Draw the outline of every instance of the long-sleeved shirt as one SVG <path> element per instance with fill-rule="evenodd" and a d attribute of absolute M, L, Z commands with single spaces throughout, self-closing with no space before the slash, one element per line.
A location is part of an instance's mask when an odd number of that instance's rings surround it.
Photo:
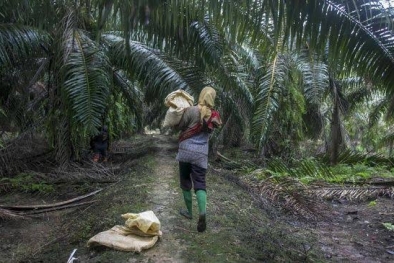
<path fill-rule="evenodd" d="M 178 152 L 176 159 L 181 162 L 185 162 L 193 164 L 206 169 L 208 165 L 209 133 L 203 131 L 195 135 L 180 142 Z M 178 126 L 181 131 L 185 131 L 192 128 L 200 122 L 200 112 L 197 106 L 193 106 L 186 109 Z"/>

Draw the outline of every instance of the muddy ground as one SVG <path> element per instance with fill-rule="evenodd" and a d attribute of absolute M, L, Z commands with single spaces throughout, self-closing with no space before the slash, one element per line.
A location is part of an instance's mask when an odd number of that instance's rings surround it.
<path fill-rule="evenodd" d="M 175 158 L 177 144 L 173 137 L 160 135 L 146 135 L 124 142 L 131 150 L 137 145 L 152 149 L 144 154 L 130 154 L 125 157 L 122 153 L 114 153 L 109 162 L 101 167 L 113 172 L 114 176 L 100 182 L 59 185 L 55 192 L 44 194 L 3 191 L 0 197 L 0 205 L 50 204 L 74 198 L 101 189 L 101 191 L 83 200 L 86 204 L 65 209 L 32 214 L 23 218 L 0 219 L 0 262 L 67 262 L 72 251 L 76 248 L 75 262 L 250 262 L 382 262 L 394 262 L 394 232 L 384 228 L 383 223 L 394 223 L 394 204 L 392 199 L 382 197 L 375 200 L 355 203 L 344 200 L 321 201 L 324 216 L 315 221 L 309 221 L 295 216 L 264 200 L 264 196 L 255 196 L 228 178 L 236 175 L 212 161 L 207 178 L 208 188 L 208 224 L 206 233 L 196 232 L 196 219 L 188 220 L 177 214 L 183 204 L 177 178 L 177 165 Z M 153 247 L 140 253 L 124 252 L 104 247 L 89 248 L 86 244 L 91 237 L 116 225 L 124 225 L 124 219 L 120 216 L 125 213 L 138 213 L 152 209 L 160 221 L 163 235 Z M 194 211 L 198 211 L 194 198 Z"/>

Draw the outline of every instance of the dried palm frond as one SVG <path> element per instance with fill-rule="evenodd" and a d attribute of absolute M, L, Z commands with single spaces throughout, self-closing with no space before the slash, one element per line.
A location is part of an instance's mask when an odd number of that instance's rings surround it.
<path fill-rule="evenodd" d="M 242 164 L 234 161 L 218 153 L 220 161 L 224 163 L 226 168 L 237 169 L 247 166 L 251 168 L 255 168 L 255 170 L 243 176 L 237 177 L 237 183 L 248 189 L 256 195 L 263 201 L 266 199 L 271 202 L 271 205 L 279 206 L 292 213 L 297 214 L 307 219 L 315 220 L 322 215 L 319 211 L 321 211 L 316 198 L 308 193 L 308 187 L 298 180 L 297 178 L 299 174 L 307 174 L 311 176 L 316 176 L 317 172 L 320 176 L 325 173 L 327 177 L 333 175 L 321 166 L 316 165 L 316 162 L 304 162 L 301 164 L 299 169 L 292 169 L 287 167 L 287 165 L 280 161 L 272 162 L 270 167 L 278 173 L 282 174 L 282 176 L 276 178 L 272 177 L 267 178 L 268 175 L 267 170 L 261 169 L 257 169 L 255 164 L 243 161 Z"/>
<path fill-rule="evenodd" d="M 219 157 L 221 162 L 222 162 L 224 167 L 227 169 L 237 169 L 241 168 L 242 165 L 239 163 L 228 158 L 224 156 L 218 152 L 217 151 L 217 156 Z"/>
<path fill-rule="evenodd" d="M 305 218 L 315 220 L 321 215 L 318 211 L 318 206 L 315 199 L 311 198 L 311 197 L 307 192 L 308 189 L 300 182 L 294 178 L 287 177 L 285 180 L 279 181 L 271 179 L 270 178 L 260 182 L 255 188 L 258 192 L 260 196 L 263 196 L 282 207 L 291 212 L 300 215 Z"/>
<path fill-rule="evenodd" d="M 26 218 L 22 216 L 7 209 L 4 209 L 0 208 L 0 219 L 5 220 L 10 220 L 23 219 Z"/>
<path fill-rule="evenodd" d="M 241 169 L 247 167 L 253 168 L 257 169 L 257 165 L 252 162 L 249 160 L 242 160 L 242 162 L 238 162 L 230 159 L 221 154 L 222 153 L 217 152 L 217 155 L 224 167 L 224 168 L 234 170 Z"/>
<path fill-rule="evenodd" d="M 389 187 L 391 188 L 385 187 L 324 187 L 326 188 L 309 189 L 307 192 L 319 197 L 330 200 L 337 199 L 344 199 L 354 201 L 359 201 L 371 199 L 380 196 L 385 196 L 390 198 L 394 198 L 394 187 Z"/>
<path fill-rule="evenodd" d="M 105 180 L 114 179 L 115 177 L 112 167 L 107 167 L 100 163 L 85 162 L 83 166 L 73 163 L 69 163 L 68 165 L 64 165 L 53 171 L 49 174 L 42 175 L 48 180 L 61 181 L 76 181 L 85 179 L 91 181 L 95 181 L 100 182 L 98 181 Z"/>
<path fill-rule="evenodd" d="M 15 174 L 27 169 L 32 169 L 38 166 L 53 166 L 51 162 L 49 146 L 46 144 L 44 139 L 29 132 L 25 132 L 20 134 L 16 137 L 5 142 L 4 147 L 0 149 L 0 174 L 3 175 Z"/>

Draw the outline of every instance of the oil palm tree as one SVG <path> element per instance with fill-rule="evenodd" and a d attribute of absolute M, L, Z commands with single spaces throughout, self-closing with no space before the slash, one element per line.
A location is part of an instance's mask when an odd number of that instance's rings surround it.
<path fill-rule="evenodd" d="M 274 102 L 284 99 L 272 89 L 281 86 L 284 94 L 287 86 L 301 114 L 304 102 L 300 95 L 300 78 L 286 78 L 286 86 L 275 80 L 281 79 L 279 67 L 280 59 L 290 51 L 304 48 L 306 44 L 313 54 L 327 54 L 327 64 L 337 72 L 350 72 L 368 76 L 371 81 L 390 87 L 394 80 L 392 73 L 394 62 L 391 46 L 393 41 L 391 33 L 391 13 L 386 11 L 379 2 L 371 0 L 343 1 L 339 0 L 303 1 L 266 1 L 262 0 L 212 1 L 203 0 L 129 1 L 123 0 L 59 1 L 42 0 L 38 1 L 3 1 L 0 14 L 0 24 L 5 29 L 0 32 L 0 48 L 1 78 L 11 79 L 10 68 L 18 75 L 25 75 L 28 70 L 26 66 L 34 63 L 23 63 L 23 59 L 28 58 L 39 66 L 25 86 L 40 80 L 46 83 L 47 97 L 40 112 L 47 123 L 47 131 L 56 149 L 59 161 L 76 154 L 87 139 L 108 116 L 117 116 L 108 113 L 117 109 L 113 106 L 127 101 L 133 117 L 141 123 L 143 119 L 139 104 L 144 99 L 158 106 L 168 92 L 178 88 L 188 89 L 195 94 L 206 84 L 214 85 L 219 90 L 219 104 L 227 121 L 223 133 L 234 134 L 245 134 L 246 138 L 253 137 L 261 149 L 270 137 L 269 125 L 280 108 Z M 2 98 L 6 102 L 14 91 L 13 84 Z M 299 114 L 293 116 L 293 122 L 299 119 Z M 260 57 L 259 66 L 252 64 Z M 119 91 L 124 95 L 118 96 Z"/>

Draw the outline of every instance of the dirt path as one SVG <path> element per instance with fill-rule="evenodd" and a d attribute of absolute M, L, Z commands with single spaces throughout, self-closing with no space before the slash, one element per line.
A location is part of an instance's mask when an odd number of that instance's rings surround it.
<path fill-rule="evenodd" d="M 154 248 L 148 250 L 143 253 L 143 258 L 131 258 L 129 262 L 139 262 L 143 263 L 154 262 L 170 263 L 183 262 L 182 257 L 182 253 L 185 249 L 180 240 L 178 240 L 174 234 L 176 223 L 179 219 L 175 209 L 179 200 L 179 191 L 173 186 L 177 184 L 177 172 L 174 160 L 176 144 L 172 143 L 166 137 L 155 135 L 159 139 L 155 143 L 158 150 L 154 156 L 154 161 L 155 167 L 152 175 L 157 183 L 155 183 L 149 194 L 148 203 L 152 203 L 152 210 L 160 220 L 161 224 L 162 236 Z"/>

